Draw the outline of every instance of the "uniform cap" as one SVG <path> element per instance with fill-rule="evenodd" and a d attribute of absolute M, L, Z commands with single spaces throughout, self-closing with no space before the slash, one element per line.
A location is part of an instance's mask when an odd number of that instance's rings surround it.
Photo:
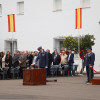
<path fill-rule="evenodd" d="M 43 48 L 41 47 L 43 46 L 41 46 L 37 48 L 38 51 Z"/>

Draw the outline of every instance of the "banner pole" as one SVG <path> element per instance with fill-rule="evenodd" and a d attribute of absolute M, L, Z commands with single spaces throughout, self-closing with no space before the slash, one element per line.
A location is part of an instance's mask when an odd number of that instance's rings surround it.
<path fill-rule="evenodd" d="M 78 28 L 78 54 L 80 54 L 80 32 Z"/>
<path fill-rule="evenodd" d="M 79 57 L 80 53 L 80 30 L 78 28 L 78 51 L 79 63 L 80 71 L 83 76 L 83 67 L 82 69 L 83 65 L 82 64 L 82 68 L 81 66 L 82 60 L 80 60 L 80 55 Z"/>
<path fill-rule="evenodd" d="M 84 62 L 82 58 L 82 60 L 82 75 L 83 73 L 83 64 Z"/>
<path fill-rule="evenodd" d="M 13 31 L 12 34 L 12 57 L 13 55 L 13 47 L 14 49 L 13 44 Z"/>

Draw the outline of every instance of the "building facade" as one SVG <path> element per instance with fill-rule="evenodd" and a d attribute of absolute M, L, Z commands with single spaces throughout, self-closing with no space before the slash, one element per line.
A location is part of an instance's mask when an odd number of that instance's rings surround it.
<path fill-rule="evenodd" d="M 93 52 L 95 52 L 96 56 L 96 61 L 95 63 L 96 69 L 100 70 L 100 60 L 99 62 L 100 56 L 99 38 L 100 36 L 100 12 L 99 14 L 100 6 L 100 0 L 8 0 L 0 0 L 0 51 L 11 51 L 12 49 L 12 43 L 13 45 L 14 50 L 29 50 L 33 51 L 37 49 L 38 46 L 42 46 L 45 49 L 49 48 L 52 52 L 53 48 L 58 48 L 56 49 L 60 50 L 62 42 L 65 37 L 66 36 L 70 35 L 74 36 L 78 36 L 79 34 L 77 33 L 80 33 L 80 35 L 84 35 L 89 33 L 94 35 L 96 39 L 95 41 L 95 45 L 93 48 Z M 76 28 L 75 30 L 75 9 L 78 8 L 82 8 L 82 29 L 77 30 Z M 7 15 L 9 15 L 10 14 L 15 14 L 15 24 L 16 32 L 8 32 L 8 20 Z"/>

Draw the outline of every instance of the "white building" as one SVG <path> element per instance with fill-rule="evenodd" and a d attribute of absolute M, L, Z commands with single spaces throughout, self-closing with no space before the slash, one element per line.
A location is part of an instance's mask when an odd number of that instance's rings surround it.
<path fill-rule="evenodd" d="M 99 62 L 100 56 L 100 49 L 99 45 L 100 31 L 100 0 L 0 0 L 0 51 L 11 51 L 12 43 L 12 33 L 8 32 L 8 22 L 7 15 L 11 14 L 15 14 L 15 19 L 16 31 L 13 35 L 14 50 L 18 49 L 19 50 L 36 50 L 38 46 L 42 46 L 45 49 L 49 48 L 52 52 L 53 48 L 58 48 L 56 49 L 60 50 L 60 44 L 62 44 L 61 40 L 62 41 L 64 37 L 69 35 L 78 36 L 78 30 L 75 29 L 75 9 L 80 7 L 83 8 L 82 11 L 82 29 L 79 30 L 82 35 L 87 33 L 92 34 L 96 37 L 95 45 L 93 48 L 94 53 L 95 51 L 96 57 L 95 68 L 98 70 L 100 70 L 100 60 Z"/>

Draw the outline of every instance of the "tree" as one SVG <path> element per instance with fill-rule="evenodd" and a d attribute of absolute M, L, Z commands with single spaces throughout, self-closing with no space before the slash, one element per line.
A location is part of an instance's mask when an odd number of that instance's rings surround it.
<path fill-rule="evenodd" d="M 71 50 L 77 51 L 77 48 L 78 42 L 76 37 L 68 36 L 67 36 L 64 41 L 63 43 L 63 47 L 64 47 L 68 50 L 69 49 L 73 49 Z"/>
<path fill-rule="evenodd" d="M 89 48 L 93 46 L 94 44 L 95 46 L 94 39 L 95 41 L 94 35 L 85 34 L 87 35 L 80 36 L 80 50 L 83 50 L 85 53 L 86 55 L 86 48 Z M 64 41 L 63 43 L 63 47 L 65 47 L 68 51 L 69 48 L 73 50 L 74 50 L 75 53 L 78 53 L 78 37 L 67 36 Z"/>
<path fill-rule="evenodd" d="M 63 43 L 63 47 L 65 47 L 68 51 L 68 49 L 72 49 L 76 54 L 78 50 L 78 38 L 77 37 L 67 36 L 64 41 Z"/>
<path fill-rule="evenodd" d="M 80 41 L 80 49 L 84 51 L 86 55 L 87 50 L 86 52 L 87 47 L 88 48 L 93 48 L 91 47 L 95 45 L 95 41 L 94 43 L 95 40 L 94 35 L 90 35 L 88 34 L 84 36 L 81 36 Z"/>

